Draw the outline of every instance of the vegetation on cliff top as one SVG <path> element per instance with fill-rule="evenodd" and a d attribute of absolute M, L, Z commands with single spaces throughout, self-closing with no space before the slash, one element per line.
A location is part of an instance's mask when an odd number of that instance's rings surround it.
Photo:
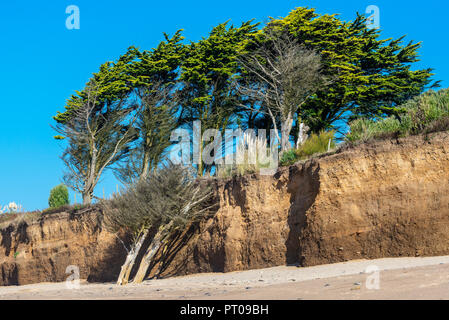
<path fill-rule="evenodd" d="M 433 132 L 449 130 L 449 89 L 443 89 L 438 91 L 429 91 L 421 95 L 410 100 L 401 106 L 402 111 L 399 115 L 375 120 L 364 118 L 358 119 L 350 123 L 350 131 L 345 139 L 347 142 L 354 143 L 360 141 L 364 142 L 369 140 L 420 134 L 425 134 Z"/>

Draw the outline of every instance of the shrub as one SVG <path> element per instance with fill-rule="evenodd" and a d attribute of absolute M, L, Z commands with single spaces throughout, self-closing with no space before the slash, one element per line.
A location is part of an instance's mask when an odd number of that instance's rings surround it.
<path fill-rule="evenodd" d="M 148 228 L 160 225 L 166 225 L 172 222 L 174 228 L 182 228 L 189 222 L 200 218 L 210 209 L 205 205 L 212 195 L 212 190 L 208 187 L 199 185 L 195 180 L 194 171 L 181 165 L 177 165 L 169 163 L 159 170 L 150 174 L 148 178 L 139 181 L 120 194 L 114 194 L 112 198 L 101 203 L 105 214 L 105 226 L 111 231 L 128 230 L 137 240 Z"/>
<path fill-rule="evenodd" d="M 336 144 L 334 136 L 335 132 L 333 131 L 323 131 L 318 134 L 313 134 L 297 149 L 292 149 L 287 151 L 282 154 L 280 161 L 281 166 L 287 166 L 293 164 L 298 161 L 306 159 L 316 154 L 327 152 L 330 149 L 334 148 Z"/>
<path fill-rule="evenodd" d="M 362 141 L 362 142 L 374 139 L 380 139 L 393 136 L 403 136 L 447 130 L 449 129 L 449 89 L 444 89 L 436 92 L 431 90 L 421 95 L 410 100 L 401 107 L 403 113 L 398 117 L 389 117 L 377 120 L 363 119 L 358 119 L 350 123 L 350 132 L 346 137 L 346 141 L 351 142 Z"/>
<path fill-rule="evenodd" d="M 69 196 L 68 189 L 64 184 L 60 184 L 52 189 L 50 192 L 50 196 L 48 202 L 50 208 L 57 208 L 69 204 Z"/>
<path fill-rule="evenodd" d="M 367 141 L 376 138 L 384 138 L 403 134 L 409 129 L 410 123 L 409 121 L 401 122 L 397 119 L 393 117 L 389 117 L 384 119 L 376 121 L 367 119 L 358 119 L 351 122 L 350 127 L 350 133 L 346 137 L 346 141 L 352 142 L 359 141 Z"/>
<path fill-rule="evenodd" d="M 160 248 L 166 248 L 171 235 L 183 231 L 188 224 L 199 220 L 210 212 L 214 206 L 211 188 L 195 180 L 194 171 L 185 167 L 169 163 L 162 168 L 151 173 L 148 177 L 139 181 L 121 194 L 115 194 L 112 199 L 103 201 L 105 227 L 113 232 L 126 231 L 134 237 L 131 246 L 116 283 L 122 285 L 128 283 L 132 275 L 136 262 L 139 263 L 133 282 L 138 283 L 143 281 L 153 263 L 153 259 Z M 151 242 L 145 246 L 146 240 L 151 237 Z"/>
<path fill-rule="evenodd" d="M 293 164 L 300 159 L 298 157 L 297 150 L 295 149 L 291 149 L 283 153 L 282 154 L 280 161 L 280 165 L 283 166 L 287 166 Z"/>

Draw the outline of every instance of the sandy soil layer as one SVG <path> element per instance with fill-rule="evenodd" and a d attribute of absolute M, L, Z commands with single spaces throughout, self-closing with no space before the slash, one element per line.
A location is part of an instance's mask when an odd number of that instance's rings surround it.
<path fill-rule="evenodd" d="M 13 299 L 153 299 L 295 299 L 449 299 L 449 256 L 417 258 L 393 258 L 373 260 L 363 260 L 304 268 L 292 267 L 279 267 L 239 272 L 206 274 L 147 281 L 139 285 L 116 286 L 114 283 L 92 284 L 82 281 L 78 289 L 68 288 L 66 283 L 45 283 L 12 287 L 0 287 L 0 300 Z M 375 266 L 379 272 L 366 272 L 369 266 Z M 379 288 L 375 290 L 377 274 L 379 281 Z"/>

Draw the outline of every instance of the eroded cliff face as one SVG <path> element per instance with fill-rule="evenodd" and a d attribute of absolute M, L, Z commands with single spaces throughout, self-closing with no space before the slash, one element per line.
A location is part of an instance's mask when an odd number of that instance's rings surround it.
<path fill-rule="evenodd" d="M 449 255 L 449 133 L 439 133 L 426 137 L 418 136 L 401 139 L 375 142 L 344 150 L 334 155 L 326 156 L 282 169 L 274 176 L 247 176 L 234 179 L 219 186 L 220 208 L 214 216 L 201 223 L 196 233 L 187 239 L 173 241 L 179 244 L 185 242 L 169 262 L 155 267 L 152 273 L 166 276 L 199 272 L 219 271 L 224 272 L 298 263 L 303 266 L 332 263 L 364 258 L 369 259 L 384 257 Z"/>
<path fill-rule="evenodd" d="M 238 177 L 228 181 L 217 181 L 219 208 L 213 215 L 182 233 L 175 235 L 169 245 L 158 254 L 158 262 L 153 266 L 150 276 L 158 275 L 162 277 L 202 272 L 225 272 L 290 264 L 306 266 L 344 261 L 354 259 L 405 256 L 449 255 L 449 133 L 438 133 L 426 138 L 419 136 L 366 144 L 279 170 L 274 176 L 253 176 Z M 46 217 L 40 223 L 13 229 L 2 229 L 0 237 L 0 285 L 66 280 L 65 268 L 71 264 L 80 266 L 82 277 L 94 281 L 114 281 L 127 252 L 114 236 L 102 229 L 95 212 L 76 215 L 63 214 Z"/>
<path fill-rule="evenodd" d="M 72 274 L 66 272 L 68 266 L 75 266 L 79 268 L 81 278 L 93 281 L 111 281 L 115 279 L 126 251 L 116 237 L 102 229 L 97 210 L 88 210 L 83 212 L 71 214 L 64 213 L 45 215 L 37 222 L 29 225 L 25 222 L 12 224 L 0 230 L 0 285 L 19 285 L 42 282 L 53 282 L 64 281 Z"/>

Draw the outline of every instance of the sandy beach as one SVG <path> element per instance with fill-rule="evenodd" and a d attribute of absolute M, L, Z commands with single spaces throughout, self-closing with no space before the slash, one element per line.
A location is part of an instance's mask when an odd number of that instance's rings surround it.
<path fill-rule="evenodd" d="M 0 287 L 0 300 L 41 299 L 57 300 L 64 299 L 92 300 L 101 299 L 174 299 L 178 300 L 201 299 L 235 299 L 239 300 L 254 299 L 272 300 L 281 299 L 295 300 L 302 299 L 449 299 L 449 255 L 440 257 L 416 258 L 393 258 L 373 260 L 363 260 L 304 268 L 288 266 L 229 273 L 211 273 L 157 280 L 150 280 L 138 285 L 134 284 L 119 287 L 113 283 L 88 283 L 84 280 L 80 281 L 79 288 L 71 288 L 65 283 L 43 283 L 20 286 Z"/>

